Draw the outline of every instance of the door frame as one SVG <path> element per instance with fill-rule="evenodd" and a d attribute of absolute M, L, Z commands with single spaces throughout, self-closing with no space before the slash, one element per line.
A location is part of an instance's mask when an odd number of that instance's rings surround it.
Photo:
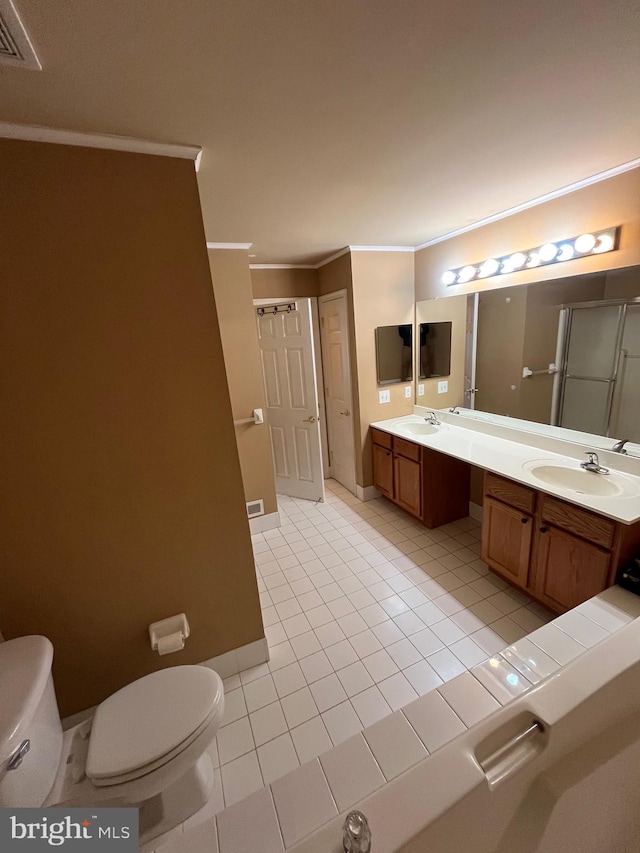
<path fill-rule="evenodd" d="M 294 297 L 290 296 L 282 297 L 275 296 L 267 298 L 253 299 L 254 308 L 279 302 L 299 302 L 304 300 L 310 302 L 311 314 L 311 329 L 312 333 L 311 344 L 316 380 L 317 394 L 316 403 L 319 420 L 322 467 L 324 480 L 330 477 L 330 469 L 328 447 L 328 438 L 325 401 L 324 394 L 324 378 L 322 360 L 318 301 L 318 297 Z"/>
<path fill-rule="evenodd" d="M 356 410 L 354 400 L 351 355 L 351 328 L 349 310 L 348 293 L 346 289 L 342 289 L 318 296 L 318 314 L 320 310 L 320 305 L 336 299 L 343 299 L 345 304 L 347 340 L 346 355 L 351 407 L 354 414 L 351 425 L 353 448 L 352 467 L 353 495 L 357 494 L 356 461 L 355 455 L 360 442 L 356 440 L 355 426 L 356 420 L 355 414 Z M 325 338 L 320 324 L 321 357 L 324 361 Z M 323 396 L 325 404 L 325 411 L 329 412 L 326 403 L 326 387 L 323 381 Z M 327 470 L 330 477 L 333 473 L 328 456 L 329 466 Z M 328 423 L 327 425 L 327 447 L 328 443 Z"/>

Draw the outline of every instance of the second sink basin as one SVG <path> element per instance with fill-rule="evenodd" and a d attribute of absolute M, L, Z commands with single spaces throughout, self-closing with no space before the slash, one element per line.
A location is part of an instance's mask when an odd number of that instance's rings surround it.
<path fill-rule="evenodd" d="M 400 423 L 396 426 L 398 430 L 408 435 L 414 435 L 418 436 L 423 435 L 432 435 L 437 433 L 443 427 L 440 425 L 436 425 L 425 422 L 409 422 L 405 423 Z"/>
<path fill-rule="evenodd" d="M 607 474 L 600 474 L 587 471 L 579 467 L 579 462 L 575 463 L 576 468 L 567 465 L 543 461 L 535 461 L 524 466 L 533 477 L 546 484 L 581 494 L 606 497 L 632 497 L 640 494 L 640 488 L 629 478 L 614 472 Z"/>

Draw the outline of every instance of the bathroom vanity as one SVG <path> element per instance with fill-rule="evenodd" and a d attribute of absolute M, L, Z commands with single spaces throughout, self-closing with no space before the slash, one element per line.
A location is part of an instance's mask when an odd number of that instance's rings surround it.
<path fill-rule="evenodd" d="M 487 471 L 485 475 L 482 534 L 482 559 L 499 575 L 553 610 L 560 613 L 576 606 L 614 583 L 618 567 L 640 551 L 640 523 L 625 525 Z"/>
<path fill-rule="evenodd" d="M 420 520 L 430 529 L 469 515 L 470 468 L 469 464 L 426 447 L 412 440 L 377 429 L 372 428 L 374 485 L 383 495 Z"/>
<path fill-rule="evenodd" d="M 547 435 L 515 429 L 493 419 L 489 421 L 437 412 L 442 422 L 436 425 L 426 422 L 423 412 L 416 406 L 416 415 L 372 424 L 374 483 L 380 492 L 431 528 L 468 515 L 470 463 L 485 470 L 482 533 L 482 559 L 502 578 L 559 614 L 576 606 L 614 583 L 618 568 L 640 552 L 640 461 L 603 451 L 605 465 L 618 464 L 606 474 L 591 473 L 580 466 L 587 448 Z"/>

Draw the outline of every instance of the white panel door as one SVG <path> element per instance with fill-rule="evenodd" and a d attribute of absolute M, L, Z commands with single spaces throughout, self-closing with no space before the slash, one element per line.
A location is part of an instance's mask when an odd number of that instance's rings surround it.
<path fill-rule="evenodd" d="M 327 425 L 331 476 L 355 494 L 355 449 L 352 408 L 352 394 L 349 349 L 348 318 L 346 293 L 342 292 L 319 298 Z"/>
<path fill-rule="evenodd" d="M 307 298 L 292 302 L 290 312 L 280 302 L 278 310 L 274 313 L 275 304 L 262 306 L 256 310 L 258 334 L 267 407 L 267 420 L 272 446 L 276 491 L 280 494 L 312 500 L 324 500 L 324 485 L 318 416 L 317 393 L 311 325 L 310 303 Z"/>

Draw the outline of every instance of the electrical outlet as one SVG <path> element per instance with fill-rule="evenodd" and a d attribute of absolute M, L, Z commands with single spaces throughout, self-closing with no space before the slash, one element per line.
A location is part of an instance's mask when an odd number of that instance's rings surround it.
<path fill-rule="evenodd" d="M 410 399 L 412 396 L 412 387 L 410 386 L 405 386 L 405 398 Z"/>
<path fill-rule="evenodd" d="M 448 390 L 448 380 L 438 381 L 438 394 L 446 393 Z"/>
<path fill-rule="evenodd" d="M 379 403 L 389 403 L 390 401 L 390 391 L 388 390 L 380 390 L 379 393 Z"/>
<path fill-rule="evenodd" d="M 418 396 L 424 396 L 425 390 L 425 388 L 424 384 L 419 384 L 418 387 Z"/>

